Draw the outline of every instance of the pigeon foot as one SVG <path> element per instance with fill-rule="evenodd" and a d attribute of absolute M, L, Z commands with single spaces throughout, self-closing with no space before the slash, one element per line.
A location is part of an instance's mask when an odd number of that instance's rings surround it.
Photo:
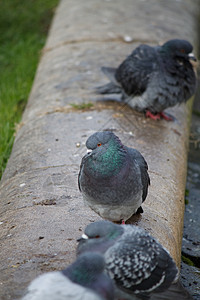
<path fill-rule="evenodd" d="M 173 119 L 174 118 L 170 116 L 170 115 L 163 112 L 157 113 L 155 114 L 151 113 L 148 109 L 146 112 L 146 117 L 148 117 L 154 120 L 158 120 L 163 119 L 167 121 L 172 121 Z"/>
<path fill-rule="evenodd" d="M 147 116 L 145 117 L 148 117 L 154 120 L 160 120 L 161 116 L 160 113 L 154 114 L 152 113 L 148 110 L 147 110 L 145 115 Z"/>
<path fill-rule="evenodd" d="M 160 115 L 160 117 L 166 120 L 167 121 L 172 121 L 173 119 L 173 117 L 169 116 L 171 115 L 166 114 L 163 112 L 161 112 Z"/>

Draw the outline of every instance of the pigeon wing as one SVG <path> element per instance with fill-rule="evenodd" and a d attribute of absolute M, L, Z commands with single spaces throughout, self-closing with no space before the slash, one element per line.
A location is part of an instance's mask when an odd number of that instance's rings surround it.
<path fill-rule="evenodd" d="M 157 63 L 157 54 L 155 48 L 147 45 L 141 45 L 135 49 L 130 56 L 127 57 L 118 68 L 115 75 L 116 79 L 121 85 L 127 95 L 140 95 L 146 90 L 149 79 L 152 73 L 158 68 Z"/>
<path fill-rule="evenodd" d="M 177 270 L 175 265 L 168 253 L 150 236 L 145 233 L 134 234 L 134 239 L 130 229 L 131 228 L 127 228 L 127 233 L 117 242 L 113 246 L 109 248 L 105 254 L 106 268 L 109 274 L 114 280 L 118 288 L 129 293 L 148 293 L 164 284 L 163 289 L 168 287 L 176 276 Z"/>
<path fill-rule="evenodd" d="M 150 178 L 148 174 L 148 166 L 146 161 L 139 151 L 135 149 L 126 147 L 127 150 L 130 156 L 134 162 L 134 163 L 138 164 L 140 169 L 141 175 L 142 184 L 143 188 L 143 193 L 142 197 L 143 201 L 144 202 L 147 196 L 148 191 L 148 187 L 150 184 Z"/>
<path fill-rule="evenodd" d="M 81 180 L 81 177 L 84 165 L 87 159 L 90 155 L 90 153 L 88 153 L 82 158 L 79 172 L 78 177 L 78 186 L 80 191 L 82 191 L 81 188 L 81 182 L 80 184 Z"/>

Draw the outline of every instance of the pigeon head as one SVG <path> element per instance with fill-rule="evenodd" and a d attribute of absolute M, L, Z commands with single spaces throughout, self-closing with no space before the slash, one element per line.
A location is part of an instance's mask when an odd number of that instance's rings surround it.
<path fill-rule="evenodd" d="M 163 45 L 161 48 L 161 52 L 167 53 L 169 55 L 180 58 L 185 58 L 189 59 L 190 58 L 194 58 L 193 54 L 192 53 L 193 47 L 189 42 L 185 40 L 173 39 L 174 40 L 170 40 L 163 44 Z"/>
<path fill-rule="evenodd" d="M 92 150 L 97 149 L 97 147 L 103 146 L 107 144 L 115 135 L 112 132 L 108 131 L 105 131 L 101 132 L 97 132 L 90 136 L 86 142 L 86 146 L 87 148 Z"/>
<path fill-rule="evenodd" d="M 95 251 L 103 253 L 123 234 L 123 227 L 119 225 L 113 223 L 109 221 L 96 221 L 96 222 L 89 224 L 85 229 L 84 233 L 80 239 L 79 240 L 78 239 L 79 243 L 77 250 L 78 255 L 79 254 L 89 250 L 90 251 Z"/>
<path fill-rule="evenodd" d="M 121 226 L 118 225 L 108 221 L 97 221 L 95 222 L 90 224 L 86 227 L 85 231 L 85 235 L 90 239 L 90 238 L 92 239 L 96 238 L 97 239 L 102 238 L 111 239 L 115 239 L 122 234 L 123 230 Z"/>
<path fill-rule="evenodd" d="M 69 279 L 75 283 L 81 284 L 81 285 L 85 286 L 95 278 L 99 273 L 103 272 L 105 265 L 105 264 L 104 260 L 102 256 L 97 254 L 98 253 L 90 253 L 88 252 L 78 257 L 78 259 L 66 269 L 62 271 L 64 275 L 68 277 Z"/>
<path fill-rule="evenodd" d="M 93 252 L 86 252 L 78 257 L 77 260 L 66 269 L 61 272 L 73 282 L 80 285 L 91 289 L 103 296 L 104 298 L 109 300 L 113 299 L 114 291 L 114 287 L 111 279 L 104 272 L 105 266 L 105 262 L 104 257 L 100 254 Z"/>
<path fill-rule="evenodd" d="M 100 176 L 110 176 L 116 174 L 123 163 L 127 152 L 124 146 L 121 142 L 119 138 L 112 132 L 108 131 L 101 132 L 97 132 L 90 136 L 86 142 L 86 147 L 91 150 L 91 153 L 87 155 L 88 159 L 88 164 L 92 172 L 98 172 Z"/>
<path fill-rule="evenodd" d="M 86 142 L 86 146 L 88 149 L 93 151 L 93 155 L 95 153 L 103 153 L 107 151 L 107 149 L 114 150 L 119 149 L 123 151 L 125 151 L 124 147 L 120 140 L 113 132 L 109 131 L 105 131 L 101 132 L 97 132 L 90 136 Z"/>

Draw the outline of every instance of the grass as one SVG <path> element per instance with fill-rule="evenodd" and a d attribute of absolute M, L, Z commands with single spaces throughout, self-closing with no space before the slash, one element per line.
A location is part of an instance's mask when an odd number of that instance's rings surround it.
<path fill-rule="evenodd" d="M 91 108 L 95 105 L 93 103 L 89 102 L 87 103 L 83 103 L 77 104 L 73 103 L 69 104 L 75 109 L 80 110 L 86 110 Z"/>
<path fill-rule="evenodd" d="M 190 266 L 195 266 L 193 262 L 191 261 L 193 260 L 191 260 L 187 257 L 183 255 L 181 255 L 181 258 L 183 262 Z"/>
<path fill-rule="evenodd" d="M 187 189 L 185 189 L 185 205 L 188 205 L 189 203 L 189 201 L 187 197 L 189 197 L 189 190 Z"/>
<path fill-rule="evenodd" d="M 0 55 L 0 179 L 5 168 L 6 164 L 11 152 L 14 139 L 15 124 L 20 122 L 21 116 L 26 104 L 33 81 L 40 55 L 40 52 L 44 45 L 53 14 L 59 0 L 30 0 L 26 1 L 16 0 L 2 0 L 0 12 Z"/>

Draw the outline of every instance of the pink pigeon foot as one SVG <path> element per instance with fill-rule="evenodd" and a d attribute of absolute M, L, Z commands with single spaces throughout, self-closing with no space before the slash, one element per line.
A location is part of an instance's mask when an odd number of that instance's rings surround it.
<path fill-rule="evenodd" d="M 160 115 L 160 117 L 166 120 L 167 121 L 171 121 L 174 119 L 172 117 L 167 114 L 166 114 L 163 112 L 161 112 Z"/>
<path fill-rule="evenodd" d="M 151 113 L 148 109 L 146 112 L 146 117 L 148 117 L 154 120 L 166 119 L 164 120 L 168 121 L 172 121 L 173 119 L 173 117 L 169 116 L 171 115 L 166 114 L 163 112 L 157 113 L 155 114 Z"/>
<path fill-rule="evenodd" d="M 160 117 L 160 113 L 155 114 L 151 113 L 148 109 L 146 112 L 146 117 L 148 117 L 154 120 L 160 120 L 161 116 Z"/>

